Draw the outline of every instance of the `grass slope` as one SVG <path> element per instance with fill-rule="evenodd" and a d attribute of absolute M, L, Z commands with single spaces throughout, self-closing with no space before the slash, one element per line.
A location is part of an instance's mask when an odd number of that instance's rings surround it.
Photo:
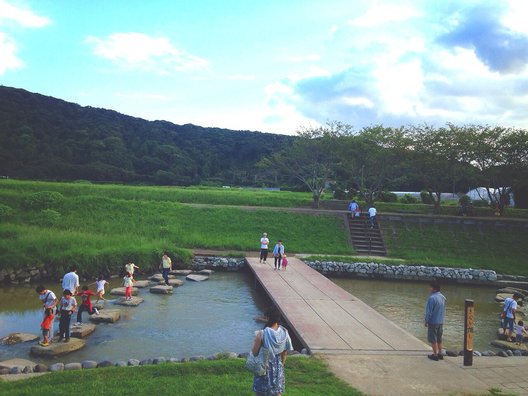
<path fill-rule="evenodd" d="M 80 389 L 85 396 L 106 394 L 115 396 L 150 395 L 162 396 L 167 395 L 252 395 L 252 375 L 245 368 L 245 362 L 241 359 L 231 360 L 207 361 L 182 364 L 169 364 L 128 368 L 113 368 L 56 373 L 15 383 L 0 383 L 0 394 L 15 396 L 29 395 L 36 396 L 42 395 L 71 396 L 73 389 Z M 291 395 L 307 396 L 312 395 L 345 395 L 352 396 L 362 394 L 335 377 L 318 358 L 291 358 L 286 361 L 286 394 Z"/>

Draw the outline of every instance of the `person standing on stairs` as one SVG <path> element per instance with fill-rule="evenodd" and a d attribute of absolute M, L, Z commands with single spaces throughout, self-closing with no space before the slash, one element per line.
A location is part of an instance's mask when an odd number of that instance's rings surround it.
<path fill-rule="evenodd" d="M 373 228 L 375 223 L 375 216 L 376 218 L 377 211 L 373 205 L 371 205 L 368 210 L 370 220 L 370 224 L 371 228 Z"/>
<path fill-rule="evenodd" d="M 348 209 L 349 209 L 350 214 L 352 221 L 356 217 L 356 213 L 360 212 L 359 211 L 359 206 L 355 200 L 352 200 L 349 205 Z"/>

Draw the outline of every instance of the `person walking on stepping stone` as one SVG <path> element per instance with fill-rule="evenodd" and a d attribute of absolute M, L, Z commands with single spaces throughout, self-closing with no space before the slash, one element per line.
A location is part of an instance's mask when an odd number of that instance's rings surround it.
<path fill-rule="evenodd" d="M 427 357 L 433 361 L 443 360 L 442 349 L 443 323 L 444 323 L 446 304 L 446 298 L 440 291 L 440 285 L 437 281 L 430 284 L 430 295 L 427 301 L 426 308 L 425 319 L 424 323 L 428 330 L 428 340 L 431 344 L 433 353 Z"/>
<path fill-rule="evenodd" d="M 89 289 L 87 285 L 82 287 L 82 292 L 76 294 L 81 297 L 81 305 L 77 313 L 77 325 L 82 325 L 82 312 L 87 311 L 91 315 L 95 314 L 99 314 L 97 308 L 93 307 L 92 300 L 91 302 L 91 297 L 97 295 Z"/>
<path fill-rule="evenodd" d="M 75 311 L 77 306 L 77 302 L 73 296 L 71 291 L 67 289 L 68 290 L 64 290 L 63 296 L 59 303 L 61 315 L 59 325 L 59 341 L 70 342 L 70 325 L 71 317 Z"/>
<path fill-rule="evenodd" d="M 276 270 L 280 270 L 281 266 L 282 256 L 285 252 L 285 248 L 281 240 L 278 240 L 277 244 L 275 246 L 273 251 L 274 259 L 274 269 Z"/>
<path fill-rule="evenodd" d="M 172 269 L 172 262 L 166 251 L 162 257 L 161 267 L 162 271 L 162 275 L 165 281 L 166 285 L 169 285 L 169 273 Z"/>
<path fill-rule="evenodd" d="M 125 266 L 125 273 L 129 273 L 133 276 L 136 269 L 139 270 L 139 267 L 133 263 L 132 262 L 130 258 Z"/>
<path fill-rule="evenodd" d="M 261 246 L 260 258 L 259 263 L 263 262 L 266 263 L 268 252 L 269 240 L 267 236 L 267 233 L 263 233 L 263 234 L 260 240 L 260 248 Z"/>

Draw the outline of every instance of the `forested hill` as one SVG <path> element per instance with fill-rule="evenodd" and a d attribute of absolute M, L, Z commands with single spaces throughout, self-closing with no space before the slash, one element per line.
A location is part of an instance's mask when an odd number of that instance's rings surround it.
<path fill-rule="evenodd" d="M 293 137 L 266 133 L 200 127 L 192 124 L 178 125 L 163 121 L 149 121 L 124 115 L 114 111 L 83 106 L 16 88 L 0 86 L 0 176 L 23 178 L 57 180 L 71 180 L 82 179 L 96 181 L 141 182 L 160 184 L 196 184 L 207 181 L 243 185 L 260 184 L 255 165 L 263 155 L 267 155 L 278 148 L 291 144 Z"/>

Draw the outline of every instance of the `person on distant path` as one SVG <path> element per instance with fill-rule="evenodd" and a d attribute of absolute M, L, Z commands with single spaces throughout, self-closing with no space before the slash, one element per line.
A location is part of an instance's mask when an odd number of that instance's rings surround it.
<path fill-rule="evenodd" d="M 127 301 L 132 299 L 132 289 L 134 281 L 132 274 L 128 273 L 123 279 L 123 285 L 125 288 L 125 300 L 127 300 Z"/>
<path fill-rule="evenodd" d="M 136 269 L 139 270 L 139 267 L 132 263 L 131 259 L 129 259 L 127 264 L 125 266 L 125 271 L 126 273 L 130 273 L 133 277 Z"/>
<path fill-rule="evenodd" d="M 103 278 L 105 277 L 101 274 L 100 274 L 95 283 L 96 287 L 97 298 L 96 303 L 98 303 L 100 299 L 101 300 L 106 301 L 104 297 L 105 292 L 105 288 L 108 284 L 108 282 Z"/>
<path fill-rule="evenodd" d="M 352 200 L 348 207 L 352 221 L 355 217 L 358 217 L 357 213 L 359 212 L 359 206 L 355 200 Z"/>
<path fill-rule="evenodd" d="M 59 341 L 70 342 L 70 325 L 71 317 L 75 311 L 77 306 L 77 303 L 70 290 L 66 289 L 68 290 L 64 290 L 63 295 L 59 303 L 61 315 L 59 325 Z"/>
<path fill-rule="evenodd" d="M 286 271 L 288 264 L 288 260 L 286 254 L 283 254 L 282 259 L 282 266 L 284 271 Z"/>
<path fill-rule="evenodd" d="M 375 219 L 377 212 L 377 211 L 374 206 L 370 206 L 370 208 L 368 209 L 370 221 L 370 225 L 372 229 L 374 227 Z"/>
<path fill-rule="evenodd" d="M 509 297 L 504 300 L 504 307 L 503 311 L 501 315 L 503 320 L 502 321 L 503 334 L 505 335 L 508 342 L 512 342 L 512 338 L 514 330 L 515 314 L 518 306 L 517 302 L 522 296 L 518 293 L 514 293 L 512 297 Z M 507 333 L 507 329 L 509 329 L 509 333 Z"/>
<path fill-rule="evenodd" d="M 44 310 L 43 320 L 46 319 L 46 313 L 48 309 L 54 311 L 58 301 L 55 294 L 50 290 L 48 290 L 44 285 L 38 285 L 35 290 L 39 294 L 39 298 L 42 302 Z M 52 342 L 54 331 L 53 321 L 51 321 L 49 330 L 50 336 L 49 342 Z"/>
<path fill-rule="evenodd" d="M 280 270 L 281 266 L 282 256 L 285 252 L 285 248 L 281 240 L 278 240 L 277 244 L 275 246 L 273 251 L 274 259 L 274 269 L 276 270 Z"/>
<path fill-rule="evenodd" d="M 261 246 L 260 258 L 259 263 L 263 262 L 266 263 L 268 252 L 269 240 L 267 236 L 267 233 L 263 233 L 263 234 L 260 240 L 260 248 Z"/>
<path fill-rule="evenodd" d="M 41 342 L 39 342 L 39 345 L 44 346 L 49 346 L 50 340 L 51 339 L 50 334 L 50 329 L 54 318 L 53 309 L 51 308 L 46 308 L 45 311 L 44 319 L 41 324 L 41 330 L 43 338 Z"/>
<path fill-rule="evenodd" d="M 79 277 L 77 274 L 77 267 L 73 266 L 70 271 L 70 272 L 63 276 L 62 287 L 63 291 L 68 290 L 72 293 L 76 294 L 80 285 L 79 281 Z"/>
<path fill-rule="evenodd" d="M 445 296 L 440 291 L 440 285 L 437 281 L 430 284 L 430 295 L 427 301 L 424 324 L 428 329 L 428 340 L 431 344 L 433 353 L 427 357 L 433 361 L 443 360 L 442 349 L 443 324 L 445 316 L 446 300 Z"/>
<path fill-rule="evenodd" d="M 164 278 L 166 285 L 169 285 L 169 273 L 172 269 L 172 262 L 166 251 L 162 257 L 162 259 L 161 266 L 163 278 Z"/>
<path fill-rule="evenodd" d="M 254 376 L 253 385 L 253 390 L 257 396 L 280 395 L 285 392 L 285 380 L 284 367 L 288 351 L 293 349 L 292 342 L 287 330 L 279 324 L 282 315 L 275 309 L 268 314 L 268 320 L 264 329 L 257 332 L 252 349 L 253 356 L 257 356 L 262 347 L 267 348 L 269 351 L 266 374 L 262 376 Z"/>
<path fill-rule="evenodd" d="M 99 314 L 98 309 L 94 308 L 91 301 L 91 297 L 96 295 L 90 290 L 87 285 L 82 287 L 82 292 L 76 294 L 81 297 L 81 305 L 78 311 L 77 316 L 77 325 L 82 325 L 82 312 L 87 311 L 91 315 L 95 314 Z"/>

